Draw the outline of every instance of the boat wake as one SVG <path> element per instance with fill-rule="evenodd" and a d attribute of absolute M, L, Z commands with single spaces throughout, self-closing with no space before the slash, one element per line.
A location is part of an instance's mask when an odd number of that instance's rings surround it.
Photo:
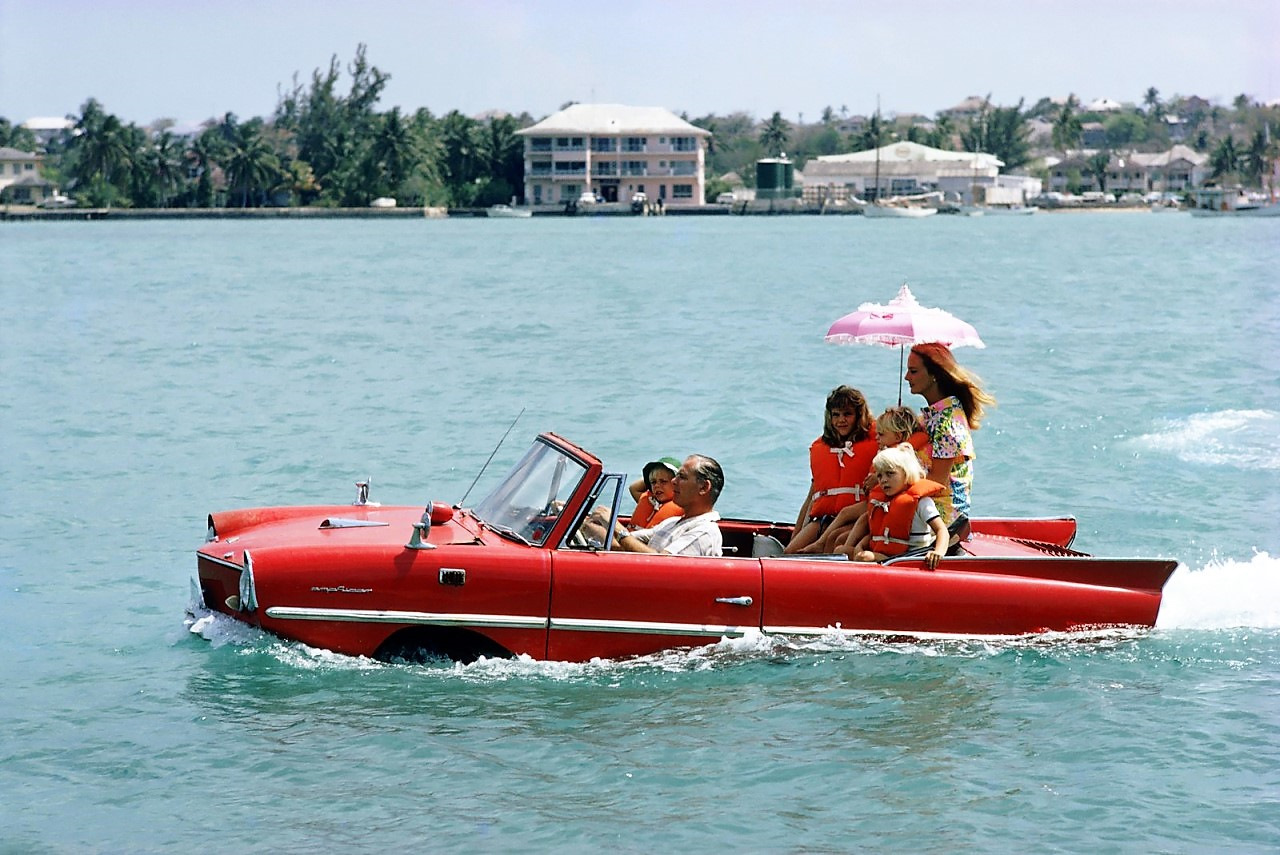
<path fill-rule="evenodd" d="M 1182 564 L 1166 584 L 1156 626 L 1158 630 L 1187 629 L 1280 628 L 1280 559 L 1263 552 L 1257 552 L 1248 560 L 1212 559 L 1195 571 Z"/>
<path fill-rule="evenodd" d="M 1267 410 L 1232 410 L 1198 414 L 1167 421 L 1154 432 L 1135 437 L 1132 441 L 1142 447 L 1171 454 L 1183 462 L 1199 464 L 1224 465 L 1247 471 L 1280 470 L 1280 414 Z"/>

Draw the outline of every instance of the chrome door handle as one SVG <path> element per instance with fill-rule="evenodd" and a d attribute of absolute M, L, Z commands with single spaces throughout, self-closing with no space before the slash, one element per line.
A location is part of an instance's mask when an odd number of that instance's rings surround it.
<path fill-rule="evenodd" d="M 747 607 L 753 605 L 753 599 L 749 596 L 740 596 L 738 597 L 717 597 L 714 602 L 718 603 L 727 604 Z"/>

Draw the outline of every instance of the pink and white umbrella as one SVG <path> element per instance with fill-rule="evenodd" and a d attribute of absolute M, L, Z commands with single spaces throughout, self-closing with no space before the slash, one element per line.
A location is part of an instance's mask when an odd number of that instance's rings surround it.
<path fill-rule="evenodd" d="M 921 306 L 904 282 L 897 295 L 886 304 L 864 303 L 855 311 L 840 318 L 832 324 L 825 337 L 825 341 L 840 344 L 877 344 L 900 348 L 900 385 L 899 404 L 901 404 L 902 377 L 906 346 L 935 342 L 952 348 L 961 346 L 986 347 L 974 327 L 942 309 Z"/>

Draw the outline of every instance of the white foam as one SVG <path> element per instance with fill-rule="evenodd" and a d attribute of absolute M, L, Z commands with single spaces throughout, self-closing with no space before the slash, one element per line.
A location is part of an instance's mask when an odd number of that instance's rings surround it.
<path fill-rule="evenodd" d="M 1244 470 L 1280 470 L 1280 414 L 1267 410 L 1227 410 L 1216 412 L 1194 414 L 1182 419 L 1169 420 L 1155 432 L 1138 436 L 1131 441 L 1143 447 L 1172 454 L 1180 460 L 1189 463 L 1229 466 Z"/>
<path fill-rule="evenodd" d="M 1157 624 L 1158 629 L 1226 629 L 1242 627 L 1280 629 L 1280 560 L 1264 552 L 1256 552 L 1250 560 L 1214 559 L 1196 571 L 1181 564 L 1165 586 Z"/>
<path fill-rule="evenodd" d="M 229 644 L 244 646 L 261 640 L 269 636 L 256 628 L 223 614 L 214 612 L 193 604 L 188 609 L 185 623 L 191 633 L 200 636 L 211 643 L 212 647 L 220 647 Z"/>

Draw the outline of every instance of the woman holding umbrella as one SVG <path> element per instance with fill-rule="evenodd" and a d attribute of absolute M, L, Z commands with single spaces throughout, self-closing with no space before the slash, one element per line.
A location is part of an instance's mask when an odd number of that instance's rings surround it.
<path fill-rule="evenodd" d="M 938 342 L 913 345 L 907 358 L 904 378 L 912 393 L 922 396 L 929 406 L 923 410 L 923 420 L 930 439 L 932 463 L 927 478 L 949 488 L 949 493 L 934 497 L 935 504 L 948 526 L 961 514 L 969 515 L 972 483 L 972 461 L 975 455 L 971 432 L 979 427 L 986 408 L 995 405 L 995 399 L 982 388 L 980 379 L 960 366 L 947 346 Z"/>

